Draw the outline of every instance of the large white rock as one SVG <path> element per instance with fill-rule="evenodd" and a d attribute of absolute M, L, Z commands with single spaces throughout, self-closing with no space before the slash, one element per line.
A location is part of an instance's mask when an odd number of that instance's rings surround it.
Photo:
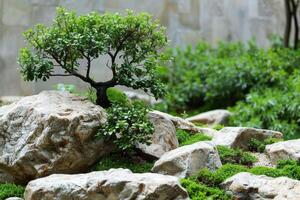
<path fill-rule="evenodd" d="M 255 200 L 300 200 L 300 181 L 299 181 L 285 177 L 281 177 L 275 178 L 269 177 L 262 175 L 260 176 L 245 172 L 243 172 L 235 175 L 226 180 L 220 185 L 225 189 L 231 191 L 236 199 Z"/>
<path fill-rule="evenodd" d="M 20 96 L 1 96 L 0 99 L 0 106 L 3 105 L 7 105 L 18 101 L 22 99 L 22 97 Z"/>
<path fill-rule="evenodd" d="M 112 145 L 95 138 L 95 132 L 100 123 L 104 123 L 107 118 L 102 108 L 91 103 L 81 98 L 65 92 L 45 91 L 38 95 L 26 97 L 15 103 L 0 108 L 0 182 L 8 182 L 25 183 L 30 180 L 40 177 L 55 173 L 74 173 L 87 170 L 89 166 L 93 165 L 100 157 L 108 153 L 113 149 Z"/>
<path fill-rule="evenodd" d="M 161 115 L 156 114 L 156 113 L 151 112 L 147 115 L 149 116 L 149 120 L 153 123 L 155 130 L 154 134 L 153 134 L 151 143 L 150 145 L 142 144 L 138 144 L 138 149 L 140 149 L 143 153 L 151 156 L 155 158 L 160 158 L 164 153 L 174 149 L 178 147 L 178 141 L 176 135 L 176 129 L 172 121 Z"/>
<path fill-rule="evenodd" d="M 278 160 L 287 159 L 293 159 L 299 161 L 300 161 L 300 139 L 294 139 L 296 140 L 291 140 L 274 143 L 266 146 L 265 150 L 267 155 L 268 155 L 272 162 L 276 164 L 276 163 Z"/>
<path fill-rule="evenodd" d="M 207 142 L 201 141 L 203 142 L 198 142 L 193 144 L 180 147 L 174 150 L 168 152 L 163 155 L 159 160 L 155 162 L 154 166 L 152 169 L 153 172 L 163 174 L 170 175 L 182 178 L 191 176 L 196 174 L 199 170 L 203 168 L 207 168 L 211 170 L 214 170 L 218 168 L 222 165 L 220 159 L 219 155 L 213 143 Z"/>
<path fill-rule="evenodd" d="M 223 125 L 227 124 L 228 120 L 231 115 L 231 114 L 229 111 L 221 109 L 216 109 L 218 110 L 214 110 L 202 113 L 199 114 L 185 119 L 193 123 L 198 123 L 210 125 L 225 124 Z"/>
<path fill-rule="evenodd" d="M 69 175 L 57 174 L 31 181 L 27 186 L 25 192 L 25 200 L 134 200 L 132 199 L 141 200 L 188 200 L 188 194 L 180 185 L 179 180 L 175 177 L 149 173 L 139 174 L 135 174 L 126 169 L 112 169 L 108 171 L 93 172 L 85 174 Z"/>
<path fill-rule="evenodd" d="M 258 129 L 246 127 L 226 127 L 218 131 L 215 135 L 214 133 L 213 139 L 212 141 L 217 145 L 224 145 L 233 148 L 241 148 L 247 150 L 249 145 L 250 140 L 253 138 L 260 140 L 263 140 L 270 137 L 278 138 L 282 138 L 282 133 L 275 131 L 262 129 Z"/>

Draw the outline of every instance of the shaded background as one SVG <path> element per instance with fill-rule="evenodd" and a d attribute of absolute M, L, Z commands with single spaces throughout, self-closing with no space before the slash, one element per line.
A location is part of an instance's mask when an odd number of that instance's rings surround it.
<path fill-rule="evenodd" d="M 189 44 L 193 44 L 202 39 L 214 44 L 219 40 L 232 41 L 241 41 L 246 42 L 254 36 L 259 46 L 267 47 L 270 44 L 268 38 L 273 34 L 283 35 L 285 19 L 283 0 L 0 0 L 0 96 L 7 95 L 28 95 L 33 94 L 45 89 L 51 89 L 56 83 L 71 83 L 76 85 L 80 88 L 86 87 L 86 84 L 75 78 L 51 78 L 48 82 L 26 83 L 22 81 L 18 68 L 17 59 L 19 50 L 24 44 L 22 33 L 29 28 L 38 23 L 50 24 L 55 15 L 55 8 L 60 5 L 67 8 L 76 10 L 80 15 L 92 11 L 98 11 L 102 13 L 106 11 L 117 12 L 125 12 L 125 9 L 131 9 L 137 12 L 144 11 L 151 13 L 154 17 L 160 19 L 161 23 L 167 27 L 169 39 L 171 40 L 171 46 L 179 46 L 183 47 Z M 106 57 L 94 62 L 94 67 L 93 76 L 99 79 L 109 79 L 110 73 L 104 65 L 106 62 Z"/>

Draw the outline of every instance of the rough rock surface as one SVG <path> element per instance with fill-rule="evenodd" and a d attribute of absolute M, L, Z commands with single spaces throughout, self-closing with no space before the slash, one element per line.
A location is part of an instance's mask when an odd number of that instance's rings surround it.
<path fill-rule="evenodd" d="M 152 169 L 153 172 L 163 174 L 171 175 L 182 178 L 191 176 L 196 174 L 199 170 L 203 168 L 207 168 L 211 170 L 214 170 L 218 168 L 222 165 L 220 159 L 219 155 L 213 143 L 207 142 L 201 141 L 203 142 L 198 142 L 193 144 L 180 147 L 174 150 L 168 152 L 163 155 L 159 160 L 155 162 L 154 166 Z"/>
<path fill-rule="evenodd" d="M 223 145 L 228 146 L 232 148 L 241 148 L 247 150 L 248 148 L 249 143 L 252 138 L 257 138 L 255 139 L 262 140 L 271 137 L 278 138 L 282 138 L 282 133 L 275 131 L 262 129 L 258 129 L 245 127 L 226 127 L 217 132 L 217 134 L 214 134 L 213 139 L 212 141 L 217 145 Z"/>
<path fill-rule="evenodd" d="M 162 112 L 154 110 L 155 111 L 151 111 L 150 114 L 152 113 L 153 114 L 159 115 L 167 119 L 171 120 L 176 128 L 189 131 L 192 133 L 202 133 L 207 135 L 212 136 L 218 131 L 215 130 L 210 128 L 206 128 L 198 127 L 192 123 L 186 120 L 179 117 L 173 116 L 169 114 Z"/>
<path fill-rule="evenodd" d="M 193 123 L 199 123 L 203 124 L 212 125 L 223 124 L 223 125 L 227 124 L 228 120 L 231 115 L 231 114 L 229 111 L 221 109 L 216 109 L 218 110 L 214 110 L 202 113 L 199 114 L 185 119 Z"/>
<path fill-rule="evenodd" d="M 300 181 L 299 181 L 285 177 L 281 177 L 275 178 L 269 177 L 262 175 L 260 176 L 245 172 L 243 172 L 235 175 L 226 180 L 221 185 L 224 189 L 231 191 L 236 199 L 247 200 L 259 200 L 257 199 L 264 200 L 268 199 L 281 200 L 300 200 Z"/>
<path fill-rule="evenodd" d="M 176 135 L 176 129 L 172 122 L 172 121 L 161 115 L 159 115 L 155 113 L 149 113 L 148 116 L 149 116 L 149 120 L 153 123 L 155 130 L 155 131 L 152 137 L 152 142 L 150 145 L 142 144 L 138 144 L 138 148 L 145 154 L 149 155 L 155 158 L 160 158 L 164 153 L 174 149 L 178 147 L 179 144 Z"/>
<path fill-rule="evenodd" d="M 67 175 L 57 174 L 31 181 L 27 186 L 25 192 L 25 200 L 120 200 L 132 200 L 130 199 L 142 200 L 146 199 L 153 200 L 188 200 L 188 194 L 180 185 L 178 178 L 175 177 L 149 173 L 139 174 L 135 174 L 126 169 L 112 169 L 108 171 L 91 172 L 87 174 Z"/>
<path fill-rule="evenodd" d="M 300 139 L 294 139 L 296 140 L 291 140 L 274 143 L 266 146 L 265 150 L 267 155 L 268 155 L 273 163 L 275 163 L 279 160 L 284 159 L 292 159 L 300 161 Z"/>
<path fill-rule="evenodd" d="M 23 198 L 17 197 L 10 197 L 8 198 L 4 199 L 6 200 L 23 200 Z"/>
<path fill-rule="evenodd" d="M 257 161 L 253 163 L 253 167 L 258 166 L 274 167 L 276 166 L 271 162 L 271 161 L 269 157 L 265 153 L 255 152 L 251 152 L 252 156 L 253 154 L 257 159 Z"/>
<path fill-rule="evenodd" d="M 7 105 L 18 101 L 22 99 L 22 97 L 20 96 L 1 96 L 0 99 L 0 106 L 3 105 Z"/>
<path fill-rule="evenodd" d="M 26 97 L 15 103 L 0 108 L 0 182 L 9 182 L 24 183 L 35 178 L 44 176 L 55 173 L 74 173 L 84 171 L 98 160 L 102 156 L 108 153 L 112 150 L 112 145 L 105 143 L 101 140 L 95 139 L 94 136 L 97 126 L 101 123 L 105 122 L 106 116 L 102 108 L 91 103 L 81 98 L 65 92 L 45 91 L 38 95 Z"/>

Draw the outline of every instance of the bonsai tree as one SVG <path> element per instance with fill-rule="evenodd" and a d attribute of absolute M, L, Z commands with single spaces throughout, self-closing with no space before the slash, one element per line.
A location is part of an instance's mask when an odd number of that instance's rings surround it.
<path fill-rule="evenodd" d="M 58 8 L 56 17 L 51 27 L 39 24 L 25 32 L 24 36 L 28 43 L 27 47 L 21 49 L 19 60 L 20 70 L 25 81 L 31 81 L 41 79 L 45 81 L 51 77 L 56 76 L 74 76 L 89 84 L 97 93 L 97 104 L 105 108 L 111 105 L 106 93 L 107 89 L 117 85 L 121 85 L 136 89 L 142 89 L 147 93 L 151 93 L 157 98 L 163 95 L 164 91 L 162 85 L 158 80 L 156 76 L 156 67 L 161 56 L 160 49 L 167 44 L 167 39 L 165 33 L 165 28 L 159 25 L 157 21 L 153 21 L 150 15 L 143 13 L 134 16 L 133 11 L 128 11 L 127 15 L 123 16 L 117 13 L 115 14 L 107 13 L 102 15 L 95 12 L 81 16 L 77 16 L 75 12 L 69 12 L 63 8 Z M 112 73 L 112 78 L 107 81 L 96 81 L 91 75 L 91 71 L 93 67 L 106 67 L 110 69 Z M 106 66 L 94 66 L 92 61 L 102 56 L 108 58 Z M 60 68 L 61 73 L 57 73 L 58 69 L 55 68 Z"/>

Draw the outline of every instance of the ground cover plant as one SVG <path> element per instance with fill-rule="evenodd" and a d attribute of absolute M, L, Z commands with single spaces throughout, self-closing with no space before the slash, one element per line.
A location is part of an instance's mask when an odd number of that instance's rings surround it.
<path fill-rule="evenodd" d="M 23 195 L 25 188 L 22 186 L 6 183 L 8 184 L 0 184 L 0 200 L 5 200 L 6 198 L 13 197 L 23 197 Z"/>
<path fill-rule="evenodd" d="M 205 135 L 201 133 L 191 133 L 185 130 L 179 129 L 176 130 L 176 135 L 180 146 L 183 146 L 191 144 L 202 141 L 208 141 L 212 140 L 212 137 Z"/>

